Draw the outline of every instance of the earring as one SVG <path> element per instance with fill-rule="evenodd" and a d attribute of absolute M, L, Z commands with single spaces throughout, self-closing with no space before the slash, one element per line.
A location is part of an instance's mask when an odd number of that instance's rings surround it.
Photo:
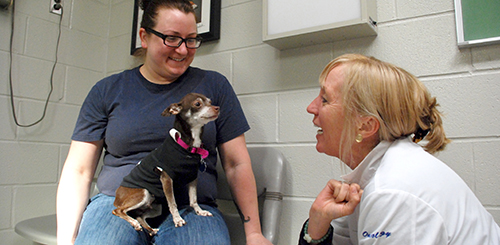
<path fill-rule="evenodd" d="M 363 139 L 363 136 L 360 134 L 358 134 L 355 139 L 355 140 L 357 143 L 361 143 Z"/>

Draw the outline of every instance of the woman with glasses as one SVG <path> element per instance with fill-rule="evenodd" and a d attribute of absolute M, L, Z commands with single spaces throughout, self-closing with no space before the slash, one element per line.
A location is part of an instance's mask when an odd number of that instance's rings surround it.
<path fill-rule="evenodd" d="M 247 149 L 244 134 L 249 128 L 238 99 L 226 78 L 218 73 L 190 67 L 197 49 L 202 43 L 197 33 L 196 18 L 191 4 L 184 0 L 151 0 L 140 3 L 144 11 L 139 33 L 145 53 L 144 65 L 102 79 L 92 88 L 82 106 L 72 138 L 72 143 L 62 173 L 58 188 L 57 201 L 58 244 L 230 244 L 228 230 L 220 212 L 216 209 L 216 165 L 218 151 L 237 203 L 245 218 L 244 222 L 247 244 L 271 244 L 262 236 L 259 218 L 255 182 Z M 206 95 L 221 109 L 219 118 L 205 126 L 203 137 L 204 148 L 210 152 L 206 170 L 198 172 L 198 202 L 202 208 L 213 213 L 213 217 L 197 216 L 189 206 L 187 187 L 176 186 L 174 191 L 179 210 L 187 225 L 176 228 L 165 204 L 163 215 L 149 221 L 160 229 L 153 238 L 144 231 L 137 231 L 127 222 L 112 214 L 115 191 L 123 179 L 139 161 L 163 142 L 173 124 L 174 117 L 162 117 L 161 112 L 169 105 L 177 102 L 190 91 Z M 97 182 L 100 193 L 88 201 L 89 189 L 103 149 L 103 164 Z"/>

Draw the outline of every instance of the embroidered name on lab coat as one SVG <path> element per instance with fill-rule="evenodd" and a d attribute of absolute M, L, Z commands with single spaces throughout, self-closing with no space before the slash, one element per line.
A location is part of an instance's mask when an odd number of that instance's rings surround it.
<path fill-rule="evenodd" d="M 366 231 L 365 231 L 362 233 L 363 237 L 368 238 L 388 238 L 391 234 L 390 232 L 386 232 L 384 231 L 373 233 L 369 233 Z"/>

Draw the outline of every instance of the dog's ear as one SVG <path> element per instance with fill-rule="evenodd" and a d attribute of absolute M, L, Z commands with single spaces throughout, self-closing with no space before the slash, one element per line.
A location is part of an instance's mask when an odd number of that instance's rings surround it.
<path fill-rule="evenodd" d="M 179 114 L 182 109 L 182 107 L 180 103 L 173 103 L 167 108 L 163 111 L 161 115 L 166 117 L 168 116 L 175 115 Z"/>

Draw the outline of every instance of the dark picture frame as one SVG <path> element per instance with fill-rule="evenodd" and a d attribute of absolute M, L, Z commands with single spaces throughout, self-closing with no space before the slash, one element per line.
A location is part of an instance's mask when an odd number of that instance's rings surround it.
<path fill-rule="evenodd" d="M 191 0 L 191 2 L 194 6 L 197 20 L 198 33 L 202 38 L 203 42 L 207 42 L 221 39 L 220 38 L 220 32 L 221 0 Z M 131 45 L 130 54 L 133 55 L 141 48 L 141 41 L 139 35 L 140 24 L 142 17 L 143 12 L 140 8 L 140 0 L 134 0 L 134 7 L 133 22 L 131 40 Z"/>

